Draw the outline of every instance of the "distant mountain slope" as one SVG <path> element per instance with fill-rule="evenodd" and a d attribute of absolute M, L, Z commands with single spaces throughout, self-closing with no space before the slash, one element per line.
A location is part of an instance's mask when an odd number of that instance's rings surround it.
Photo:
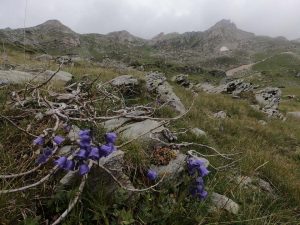
<path fill-rule="evenodd" d="M 138 61 L 142 63 L 151 61 L 160 60 L 171 63 L 201 66 L 227 68 L 246 63 L 250 61 L 251 57 L 257 53 L 292 51 L 295 49 L 300 49 L 300 45 L 296 41 L 291 42 L 282 37 L 274 38 L 260 36 L 238 29 L 235 24 L 228 20 L 222 20 L 207 30 L 202 32 L 187 32 L 182 34 L 176 33 L 165 34 L 161 33 L 150 40 L 146 40 L 135 36 L 126 31 L 122 31 L 112 32 L 106 35 L 100 34 L 79 34 L 73 31 L 69 28 L 56 20 L 49 20 L 43 24 L 25 29 L 25 45 L 27 49 L 46 52 L 52 54 L 77 54 L 89 57 L 93 57 L 99 60 L 108 57 L 119 59 L 127 62 Z M 0 30 L 0 41 L 9 44 L 21 47 L 24 43 L 24 29 L 17 29 L 13 30 L 8 28 Z"/>

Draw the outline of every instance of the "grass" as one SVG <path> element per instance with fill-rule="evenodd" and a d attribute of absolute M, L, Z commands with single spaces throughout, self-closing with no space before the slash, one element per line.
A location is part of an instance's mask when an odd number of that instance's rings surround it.
<path fill-rule="evenodd" d="M 219 172 L 210 166 L 211 173 L 205 180 L 209 193 L 216 192 L 223 194 L 232 199 L 240 205 L 240 210 L 237 216 L 222 210 L 212 211 L 209 207 L 209 199 L 201 202 L 191 198 L 188 194 L 191 179 L 185 172 L 181 177 L 182 184 L 176 185 L 167 181 L 159 188 L 159 192 L 146 192 L 130 197 L 124 191 L 120 190 L 110 193 L 111 181 L 103 179 L 90 180 L 83 194 L 82 199 L 67 218 L 63 224 L 102 224 L 108 225 L 123 224 L 187 225 L 192 224 L 243 224 L 247 225 L 276 224 L 299 224 L 300 186 L 300 128 L 295 120 L 282 121 L 269 119 L 263 114 L 252 109 L 247 99 L 237 100 L 225 95 L 211 95 L 200 92 L 195 101 L 194 107 L 185 117 L 170 124 L 170 129 L 175 131 L 180 129 L 197 127 L 203 129 L 207 133 L 207 137 L 197 137 L 189 133 L 178 135 L 179 141 L 196 142 L 209 145 L 214 147 L 223 153 L 240 153 L 234 156 L 235 163 Z M 63 173 L 59 173 L 55 179 L 38 188 L 23 193 L 0 195 L 0 224 L 44 224 L 45 219 L 52 219 L 61 213 L 68 204 L 69 199 L 75 194 L 71 187 L 57 192 L 53 188 Z M 33 167 L 36 156 L 35 150 L 31 145 L 32 138 L 20 132 L 6 121 L 0 120 L 0 173 L 16 172 Z M 138 188 L 150 185 L 144 174 L 151 161 L 151 148 L 143 142 L 137 142 L 124 147 L 125 157 L 124 171 Z M 115 69 L 101 68 L 96 65 L 88 64 L 78 64 L 73 67 L 63 68 L 74 75 L 76 80 L 82 79 L 82 75 L 87 75 L 92 80 L 96 78 L 104 82 L 125 72 Z M 259 177 L 271 183 L 275 189 L 276 197 L 259 189 L 241 188 L 234 180 L 237 174 Z M 14 179 L 10 181 L 0 180 L 1 189 L 19 186 L 30 183 L 34 181 L 45 174 L 47 167 L 39 172 L 21 179 Z M 19 87 L 9 86 L 0 90 L 0 113 L 7 115 L 20 115 L 18 110 L 9 110 L 4 104 L 8 99 L 8 93 Z M 272 81 L 266 76 L 260 77 L 267 84 L 273 84 L 281 79 L 281 75 L 273 75 L 274 70 L 280 73 L 294 66 L 281 66 L 278 70 L 277 67 L 268 67 Z M 190 104 L 192 96 L 191 92 L 173 83 L 175 92 L 188 108 Z M 285 78 L 286 88 L 282 89 L 283 95 L 300 94 L 297 85 L 291 76 Z M 280 107 L 281 111 L 299 110 L 299 99 L 288 100 L 284 98 Z M 149 102 L 152 98 L 143 91 L 136 99 L 128 101 L 131 105 Z M 217 167 L 226 165 L 232 162 L 218 157 L 208 157 L 212 166 Z M 156 112 L 156 116 L 170 117 L 174 115 L 174 111 L 166 107 Z M 33 131 L 38 134 L 44 127 L 48 126 L 49 120 L 42 123 L 33 123 Z M 228 118 L 222 120 L 214 118 L 213 114 L 221 110 L 227 112 Z M 145 73 L 131 69 L 127 69 L 126 73 L 142 78 Z M 21 127 L 25 127 L 33 118 L 32 114 L 19 121 Z M 104 131 L 94 128 L 97 139 L 101 140 Z M 206 154 L 213 154 L 206 149 L 199 147 L 192 147 L 197 151 Z M 90 123 L 77 123 L 81 127 L 92 127 Z M 267 120 L 267 126 L 260 125 L 259 120 Z M 197 75 L 192 75 L 191 79 L 202 81 Z M 268 66 L 261 66 L 257 70 L 265 70 Z M 182 148 L 181 151 L 185 152 L 191 148 Z M 52 69 L 56 65 L 47 65 Z M 102 111 L 111 105 L 106 105 Z"/>

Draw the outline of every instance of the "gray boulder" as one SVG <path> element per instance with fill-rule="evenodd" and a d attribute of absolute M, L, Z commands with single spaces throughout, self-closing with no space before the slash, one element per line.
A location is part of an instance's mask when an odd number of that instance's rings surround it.
<path fill-rule="evenodd" d="M 138 80 L 132 76 L 130 75 L 121 75 L 123 76 L 119 76 L 115 78 L 110 81 L 110 84 L 117 87 L 128 86 L 133 86 L 138 85 Z"/>
<path fill-rule="evenodd" d="M 70 81 L 73 77 L 73 75 L 67 72 L 61 71 L 59 71 L 53 78 L 53 80 L 59 81 L 66 82 Z M 52 76 L 55 72 L 56 71 L 52 71 L 48 70 L 43 73 L 44 77 L 45 75 L 45 79 L 46 79 Z"/>
<path fill-rule="evenodd" d="M 282 114 L 278 110 L 281 97 L 281 90 L 278 88 L 268 87 L 255 93 L 255 98 L 257 102 L 260 106 L 262 111 L 266 113 L 269 117 L 283 118 Z"/>
<path fill-rule="evenodd" d="M 239 208 L 240 208 L 238 204 L 231 199 L 223 195 L 213 192 L 211 195 L 211 200 L 212 204 L 215 208 L 219 210 L 223 210 L 223 209 L 233 214 L 238 214 Z"/>
<path fill-rule="evenodd" d="M 120 133 L 121 136 L 126 139 L 133 139 L 139 137 L 142 139 L 146 140 L 150 140 L 150 134 L 153 133 L 158 133 L 162 132 L 165 128 L 160 122 L 154 120 L 148 119 L 143 121 L 134 123 L 127 125 L 124 126 L 118 129 L 117 132 Z"/>
<path fill-rule="evenodd" d="M 295 111 L 297 112 L 289 112 L 287 113 L 287 117 L 293 118 L 299 120 L 300 120 L 300 111 Z"/>
<path fill-rule="evenodd" d="M 214 117 L 218 119 L 225 119 L 227 116 L 226 112 L 222 111 L 220 111 L 218 112 L 213 114 Z"/>
<path fill-rule="evenodd" d="M 174 92 L 171 86 L 167 81 L 166 83 L 166 79 L 164 75 L 159 73 L 150 73 L 146 75 L 146 86 L 148 91 L 151 92 L 158 94 L 159 98 L 161 101 L 166 103 L 175 109 L 177 112 L 182 113 L 186 112 L 186 110 L 184 106 L 180 100 Z"/>
<path fill-rule="evenodd" d="M 256 92 L 255 96 L 256 100 L 260 106 L 261 105 L 263 108 L 270 109 L 278 109 L 278 107 L 280 102 L 281 94 L 281 90 L 278 88 L 268 87 L 264 89 L 257 92 Z"/>
<path fill-rule="evenodd" d="M 206 132 L 198 128 L 193 128 L 190 130 L 191 132 L 192 133 L 198 137 L 206 136 Z"/>
<path fill-rule="evenodd" d="M 41 54 L 43 55 L 40 55 L 36 57 L 35 56 L 35 60 L 43 62 L 48 62 L 52 60 L 54 58 L 50 55 L 46 54 Z"/>
<path fill-rule="evenodd" d="M 153 165 L 151 167 L 152 170 L 156 171 L 159 177 L 165 176 L 166 179 L 172 179 L 177 178 L 180 174 L 180 173 L 184 171 L 186 164 L 186 160 L 187 156 L 186 155 L 178 152 L 175 159 L 170 161 L 168 165 L 161 166 L 157 166 Z"/>

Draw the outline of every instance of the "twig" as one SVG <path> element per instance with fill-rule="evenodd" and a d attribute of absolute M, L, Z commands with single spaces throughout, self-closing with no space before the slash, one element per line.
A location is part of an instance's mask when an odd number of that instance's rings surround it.
<path fill-rule="evenodd" d="M 70 202 L 68 207 L 59 218 L 54 221 L 51 225 L 56 225 L 62 222 L 64 219 L 70 212 L 74 207 L 78 201 L 83 191 L 88 175 L 87 173 L 86 175 L 84 175 L 79 186 L 79 188 L 72 201 Z M 93 164 L 91 160 L 89 163 L 89 168 L 90 166 L 91 168 L 92 164 Z"/>
<path fill-rule="evenodd" d="M 5 116 L 4 116 L 0 114 L 0 117 L 8 121 L 9 122 L 15 127 L 28 135 L 32 136 L 33 137 L 39 137 L 35 135 L 30 133 L 24 129 L 15 124 L 14 122 Z"/>
<path fill-rule="evenodd" d="M 166 174 L 164 174 L 162 178 L 155 184 L 149 187 L 142 189 L 137 189 L 133 188 L 135 189 L 125 187 L 109 170 L 102 165 L 101 164 L 97 164 L 98 166 L 108 173 L 119 186 L 124 189 L 128 191 L 137 192 L 142 192 L 147 191 L 151 189 L 152 189 L 160 184 L 163 180 Z"/>
<path fill-rule="evenodd" d="M 46 181 L 57 171 L 58 167 L 59 166 L 56 166 L 51 169 L 51 170 L 47 175 L 37 182 L 29 185 L 14 189 L 0 190 L 0 194 L 12 193 L 26 190 L 33 187 L 37 186 L 45 182 Z"/>
<path fill-rule="evenodd" d="M 28 171 L 16 174 L 2 175 L 0 175 L 0 179 L 5 179 L 18 177 L 27 175 L 32 173 L 39 169 L 43 164 L 39 164 L 39 165 L 32 169 Z M 57 144 L 55 148 L 53 151 L 53 155 L 55 154 L 58 148 Z M 49 161 L 50 158 L 47 158 L 45 162 L 45 163 Z"/>

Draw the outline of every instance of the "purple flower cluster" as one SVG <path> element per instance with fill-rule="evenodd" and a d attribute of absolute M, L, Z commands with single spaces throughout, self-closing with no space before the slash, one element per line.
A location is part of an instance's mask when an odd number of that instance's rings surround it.
<path fill-rule="evenodd" d="M 208 193 L 207 192 L 205 189 L 205 187 L 203 177 L 204 177 L 209 174 L 209 171 L 207 169 L 203 160 L 192 157 L 188 159 L 187 164 L 188 170 L 190 175 L 192 176 L 196 176 L 196 178 L 193 184 L 192 183 L 191 192 L 192 196 L 198 197 L 201 201 L 202 200 L 206 198 Z"/>
<path fill-rule="evenodd" d="M 98 160 L 102 157 L 105 157 L 112 153 L 112 152 L 116 150 L 115 143 L 117 136 L 115 133 L 107 133 L 105 137 L 107 143 L 99 147 L 97 146 L 93 146 L 91 142 L 92 139 L 90 130 L 80 130 L 78 134 L 79 136 L 79 141 L 78 143 L 80 148 L 78 152 L 75 154 L 74 160 L 69 160 L 65 157 L 61 157 L 57 160 L 55 161 L 58 166 L 63 169 L 68 170 L 73 170 L 78 168 L 79 172 L 80 175 L 84 175 L 88 173 L 90 169 L 87 163 L 88 158 L 89 159 L 97 161 Z"/>
<path fill-rule="evenodd" d="M 44 148 L 41 155 L 37 158 L 36 163 L 38 164 L 42 164 L 46 163 L 49 158 L 53 153 L 53 148 L 47 147 L 45 148 Z M 40 135 L 35 139 L 33 141 L 33 145 L 43 146 L 45 144 L 45 140 L 44 136 Z M 62 144 L 65 139 L 63 137 L 59 136 L 55 136 L 53 139 L 53 142 L 58 145 Z"/>
<path fill-rule="evenodd" d="M 47 147 L 43 149 L 43 153 L 39 156 L 37 160 L 36 159 L 37 164 L 44 164 L 53 153 L 53 149 L 48 147 Z"/>

